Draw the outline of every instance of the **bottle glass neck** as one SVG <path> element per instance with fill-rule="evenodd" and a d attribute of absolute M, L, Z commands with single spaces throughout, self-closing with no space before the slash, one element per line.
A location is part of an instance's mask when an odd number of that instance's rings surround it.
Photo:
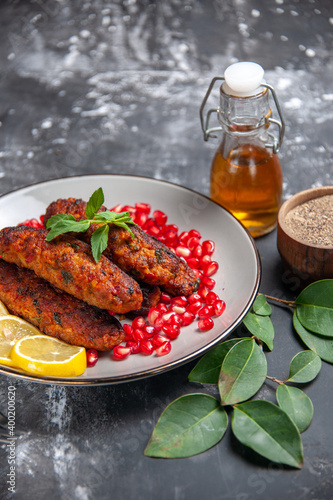
<path fill-rule="evenodd" d="M 218 119 L 224 130 L 230 133 L 241 134 L 252 134 L 263 128 L 268 128 L 269 124 L 268 120 L 271 114 L 271 111 L 269 103 L 269 95 L 267 89 L 263 89 L 263 91 L 253 96 L 247 97 L 237 97 L 227 94 L 223 89 L 223 84 L 220 88 L 220 106 L 218 110 Z"/>

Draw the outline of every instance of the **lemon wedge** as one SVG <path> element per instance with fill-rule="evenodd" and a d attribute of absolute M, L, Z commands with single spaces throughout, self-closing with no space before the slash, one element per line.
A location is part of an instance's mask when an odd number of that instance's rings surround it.
<path fill-rule="evenodd" d="M 0 364 L 11 366 L 15 366 L 15 365 L 11 357 L 11 352 L 13 347 L 20 339 L 34 335 L 41 335 L 41 332 L 31 324 L 20 318 L 6 313 L 8 314 L 0 314 Z"/>
<path fill-rule="evenodd" d="M 8 315 L 9 313 L 6 307 L 3 303 L 4 302 L 0 301 L 0 315 Z"/>
<path fill-rule="evenodd" d="M 16 343 L 11 352 L 11 357 L 14 365 L 29 373 L 37 375 L 57 377 L 75 377 L 82 374 L 85 370 L 87 365 L 86 360 L 86 348 L 69 345 L 57 339 L 43 335 L 36 335 L 23 338 Z"/>

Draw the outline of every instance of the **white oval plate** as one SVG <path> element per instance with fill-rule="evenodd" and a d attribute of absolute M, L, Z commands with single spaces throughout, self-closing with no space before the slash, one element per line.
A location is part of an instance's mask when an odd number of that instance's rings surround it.
<path fill-rule="evenodd" d="M 72 385 L 94 385 L 118 383 L 151 376 L 176 367 L 201 355 L 228 336 L 236 328 L 250 308 L 256 296 L 259 286 L 261 270 L 259 254 L 252 238 L 239 222 L 227 211 L 206 197 L 196 192 L 170 183 L 149 178 L 123 175 L 88 175 L 53 180 L 29 186 L 0 197 L 0 228 L 15 225 L 27 219 L 41 216 L 50 202 L 60 198 L 75 197 L 87 200 L 95 189 L 102 187 L 105 195 L 105 205 L 110 208 L 118 203 L 132 205 L 139 201 L 151 204 L 153 210 L 160 209 L 168 215 L 168 223 L 176 223 L 181 231 L 194 228 L 200 231 L 203 240 L 212 239 L 217 244 L 213 259 L 219 263 L 219 271 L 213 276 L 217 283 L 214 290 L 226 303 L 226 309 L 222 316 L 214 319 L 214 328 L 206 332 L 200 332 L 197 328 L 197 322 L 183 329 L 179 337 L 172 342 L 172 350 L 168 355 L 160 357 L 154 355 L 148 356 L 140 354 L 132 355 L 121 361 L 112 360 L 109 353 L 103 353 L 95 367 L 89 368 L 80 377 L 63 379 L 28 375 L 8 367 L 0 367 L 0 373 L 31 381 Z"/>

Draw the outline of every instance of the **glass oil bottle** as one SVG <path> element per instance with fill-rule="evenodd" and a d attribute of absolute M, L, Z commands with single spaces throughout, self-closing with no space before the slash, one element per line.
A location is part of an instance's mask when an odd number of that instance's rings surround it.
<path fill-rule="evenodd" d="M 257 63 L 241 62 L 228 67 L 223 77 L 215 77 L 212 81 L 200 109 L 201 122 L 205 141 L 218 130 L 222 130 L 222 140 L 215 154 L 211 169 L 211 198 L 228 210 L 247 228 L 253 237 L 261 236 L 273 230 L 276 225 L 278 212 L 282 198 L 282 171 L 280 162 L 277 154 L 282 143 L 285 125 L 277 98 L 272 87 L 263 82 L 264 71 Z M 220 105 L 218 109 L 209 109 L 204 124 L 203 110 L 212 89 L 217 80 L 223 81 L 220 87 Z M 273 120 L 269 99 L 272 95 L 281 121 Z M 209 129 L 209 120 L 213 112 L 217 112 L 219 126 Z M 279 128 L 278 140 L 269 130 L 271 123 Z"/>

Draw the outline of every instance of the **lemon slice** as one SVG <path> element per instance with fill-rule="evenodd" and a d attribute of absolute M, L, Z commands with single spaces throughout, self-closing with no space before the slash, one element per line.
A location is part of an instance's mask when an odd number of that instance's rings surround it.
<path fill-rule="evenodd" d="M 8 315 L 9 313 L 6 307 L 3 303 L 4 302 L 0 301 L 0 315 Z"/>
<path fill-rule="evenodd" d="M 24 320 L 16 316 L 7 314 L 8 315 L 0 315 L 0 364 L 11 366 L 15 366 L 11 357 L 11 351 L 16 342 L 23 338 L 33 335 L 41 335 L 40 331 L 32 325 Z"/>
<path fill-rule="evenodd" d="M 43 376 L 64 377 L 74 377 L 82 374 L 86 368 L 86 353 L 85 348 L 76 346 L 69 345 L 57 339 L 43 335 L 34 335 L 36 336 L 22 338 L 14 346 L 11 353 L 11 357 L 14 365 L 29 373 Z"/>

